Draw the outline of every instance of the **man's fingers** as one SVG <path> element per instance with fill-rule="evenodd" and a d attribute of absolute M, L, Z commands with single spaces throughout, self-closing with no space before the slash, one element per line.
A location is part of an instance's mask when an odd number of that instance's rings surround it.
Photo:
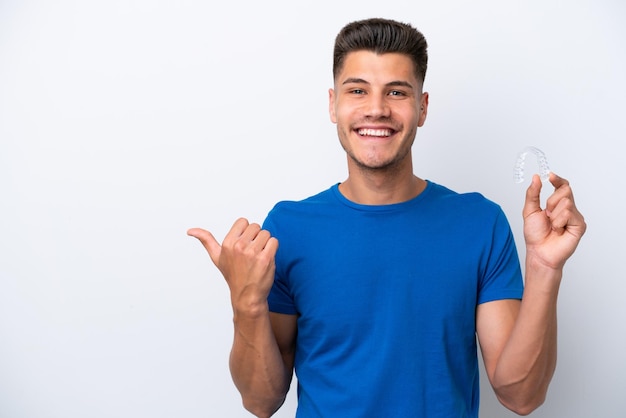
<path fill-rule="evenodd" d="M 586 229 L 586 224 L 583 215 L 578 211 L 571 195 L 562 198 L 557 202 L 555 208 L 549 212 L 550 221 L 553 229 L 561 234 L 566 230 L 578 238 L 582 237 Z"/>
<path fill-rule="evenodd" d="M 279 245 L 279 241 L 274 237 L 270 237 L 267 241 L 265 245 L 264 249 L 270 256 L 274 257 L 276 254 Z"/>
<path fill-rule="evenodd" d="M 551 174 L 550 181 L 554 186 L 555 190 L 553 194 L 549 197 L 546 203 L 546 208 L 548 213 L 552 213 L 559 206 L 560 202 L 564 200 L 570 200 L 573 204 L 574 200 L 573 193 L 568 181 L 564 179 L 553 174 Z"/>
<path fill-rule="evenodd" d="M 199 228 L 192 228 L 187 231 L 187 235 L 197 238 L 202 244 L 208 253 L 211 259 L 216 266 L 218 266 L 218 264 L 221 252 L 221 246 L 210 232 L 206 230 Z"/>
<path fill-rule="evenodd" d="M 540 202 L 540 195 L 542 184 L 539 176 L 535 174 L 532 178 L 531 183 L 526 192 L 526 196 L 525 203 L 523 209 L 523 217 L 524 219 L 536 212 L 541 211 Z"/>
<path fill-rule="evenodd" d="M 259 239 L 259 235 L 261 231 L 261 227 L 259 224 L 255 223 L 250 223 L 240 235 L 240 239 L 244 240 L 247 243 L 252 242 L 258 239 Z"/>
<path fill-rule="evenodd" d="M 245 218 L 241 217 L 236 220 L 231 228 L 231 229 L 228 234 L 233 236 L 237 238 L 243 234 L 250 225 L 248 220 Z"/>
<path fill-rule="evenodd" d="M 272 237 L 269 231 L 265 230 L 260 230 L 252 242 L 252 243 L 259 252 L 265 251 L 271 254 L 275 254 L 276 252 L 278 242 L 276 238 Z"/>
<path fill-rule="evenodd" d="M 551 171 L 549 175 L 549 180 L 552 185 L 557 189 L 563 185 L 568 185 L 569 183 L 566 179 L 562 178 Z"/>
<path fill-rule="evenodd" d="M 224 239 L 223 246 L 228 247 L 232 247 L 239 241 L 241 246 L 243 243 L 247 243 L 253 240 L 258 233 L 261 228 L 258 224 L 253 223 L 251 224 L 247 219 L 242 217 L 236 220 Z"/>

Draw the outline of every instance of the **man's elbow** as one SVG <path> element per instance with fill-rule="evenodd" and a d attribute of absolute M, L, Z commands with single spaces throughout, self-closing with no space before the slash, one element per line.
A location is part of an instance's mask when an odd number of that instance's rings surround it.
<path fill-rule="evenodd" d="M 498 394 L 497 397 L 501 404 L 513 412 L 521 416 L 525 416 L 530 414 L 538 408 L 545 402 L 546 396 L 546 391 L 538 391 L 537 393 L 530 395 L 511 394 L 507 396 Z"/>
<path fill-rule="evenodd" d="M 285 397 L 276 400 L 262 401 L 258 399 L 253 399 L 242 397 L 242 401 L 244 408 L 255 416 L 259 418 L 269 418 L 281 407 L 285 400 Z"/>

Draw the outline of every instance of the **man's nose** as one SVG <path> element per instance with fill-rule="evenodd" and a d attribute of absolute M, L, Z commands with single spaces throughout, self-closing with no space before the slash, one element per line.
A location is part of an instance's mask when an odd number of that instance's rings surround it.
<path fill-rule="evenodd" d="M 386 117 L 390 116 L 390 107 L 385 98 L 377 95 L 369 95 L 365 108 L 366 116 L 374 118 Z"/>

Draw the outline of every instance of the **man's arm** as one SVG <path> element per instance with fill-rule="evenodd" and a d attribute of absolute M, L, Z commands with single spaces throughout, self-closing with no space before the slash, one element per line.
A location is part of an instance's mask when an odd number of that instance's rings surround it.
<path fill-rule="evenodd" d="M 269 417 L 278 410 L 284 401 L 292 379 L 294 359 L 296 316 L 272 313 L 268 313 L 258 318 L 244 318 L 240 315 L 235 315 L 235 335 L 230 357 L 230 370 L 235 385 L 241 394 L 244 407 L 258 417 Z"/>
<path fill-rule="evenodd" d="M 270 417 L 283 403 L 290 386 L 293 368 L 296 327 L 296 316 L 271 314 L 268 307 L 267 298 L 273 283 L 275 267 L 275 256 L 279 242 L 257 224 L 249 224 L 246 219 L 240 218 L 234 224 L 221 245 L 215 239 L 210 232 L 197 228 L 189 229 L 188 234 L 200 240 L 213 262 L 222 273 L 229 287 L 234 319 L 234 337 L 230 360 L 230 367 L 232 378 L 242 397 L 244 407 L 259 417 Z"/>
<path fill-rule="evenodd" d="M 548 200 L 544 211 L 540 207 L 541 180 L 535 175 L 527 192 L 523 213 L 526 247 L 525 288 L 522 300 L 503 300 L 481 304 L 477 309 L 477 332 L 488 377 L 500 402 L 508 408 L 521 415 L 527 415 L 543 403 L 556 366 L 557 348 L 557 297 L 565 262 L 573 253 L 586 229 L 584 219 L 575 206 L 572 192 L 567 181 L 551 173 L 550 180 L 556 190 Z"/>

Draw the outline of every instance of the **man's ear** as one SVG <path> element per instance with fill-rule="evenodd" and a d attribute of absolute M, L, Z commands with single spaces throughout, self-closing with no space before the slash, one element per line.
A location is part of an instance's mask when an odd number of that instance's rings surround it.
<path fill-rule="evenodd" d="M 418 123 L 418 127 L 422 127 L 426 119 L 429 101 L 429 96 L 428 92 L 423 92 L 421 95 L 420 103 L 419 116 Z"/>
<path fill-rule="evenodd" d="M 329 112 L 330 118 L 333 123 L 337 123 L 337 121 L 335 109 L 335 93 L 334 91 L 331 87 L 328 91 L 329 97 Z"/>

